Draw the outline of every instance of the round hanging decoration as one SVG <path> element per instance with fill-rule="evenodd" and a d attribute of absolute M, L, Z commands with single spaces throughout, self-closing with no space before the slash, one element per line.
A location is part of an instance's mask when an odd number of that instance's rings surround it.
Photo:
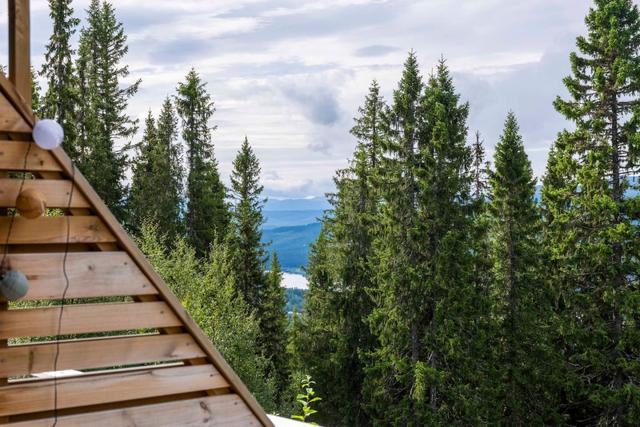
<path fill-rule="evenodd" d="M 0 296 L 9 301 L 14 301 L 24 297 L 27 293 L 29 289 L 29 283 L 24 273 L 18 270 L 7 270 L 0 280 Z"/>
<path fill-rule="evenodd" d="M 36 122 L 32 132 L 33 139 L 40 148 L 48 150 L 54 149 L 61 145 L 64 136 L 64 132 L 61 126 L 57 121 L 50 119 L 44 119 Z"/>
<path fill-rule="evenodd" d="M 16 202 L 16 208 L 20 214 L 22 216 L 29 219 L 34 219 L 43 215 L 46 209 L 46 201 L 44 195 L 40 192 L 34 189 L 24 189 L 19 195 Z"/>

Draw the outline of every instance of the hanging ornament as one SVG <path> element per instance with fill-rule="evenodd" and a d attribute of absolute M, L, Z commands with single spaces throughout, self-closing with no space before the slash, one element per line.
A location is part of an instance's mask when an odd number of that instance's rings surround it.
<path fill-rule="evenodd" d="M 20 270 L 7 270 L 0 280 L 0 296 L 7 300 L 12 301 L 18 300 L 26 295 L 29 289 L 29 284 L 25 275 Z"/>
<path fill-rule="evenodd" d="M 48 150 L 54 149 L 61 145 L 65 133 L 59 123 L 51 119 L 44 119 L 36 122 L 32 132 L 33 139 L 40 148 Z"/>
<path fill-rule="evenodd" d="M 24 189 L 19 195 L 16 202 L 16 208 L 20 214 L 22 216 L 29 219 L 34 219 L 43 215 L 46 209 L 46 201 L 43 194 L 34 189 Z"/>

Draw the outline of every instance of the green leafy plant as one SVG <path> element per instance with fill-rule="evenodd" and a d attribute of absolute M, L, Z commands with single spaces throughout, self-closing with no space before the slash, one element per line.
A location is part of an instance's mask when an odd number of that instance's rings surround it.
<path fill-rule="evenodd" d="M 296 397 L 297 402 L 301 405 L 303 411 L 301 415 L 292 415 L 292 419 L 301 420 L 299 421 L 307 422 L 308 418 L 314 414 L 318 412 L 311 407 L 311 403 L 323 400 L 319 397 L 315 396 L 315 392 L 313 388 L 315 381 L 312 380 L 310 375 L 306 375 L 301 381 L 300 387 L 304 390 L 304 393 L 299 393 Z M 316 422 L 311 424 L 317 424 Z"/>

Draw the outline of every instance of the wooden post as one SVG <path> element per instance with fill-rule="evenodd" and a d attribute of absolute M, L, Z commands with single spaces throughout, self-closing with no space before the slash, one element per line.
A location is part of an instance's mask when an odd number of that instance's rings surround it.
<path fill-rule="evenodd" d="M 0 299 L 0 312 L 8 310 L 8 302 Z M 4 377 L 0 377 L 0 388 L 4 386 L 8 385 L 8 378 Z M 8 348 L 8 340 L 0 340 L 0 348 Z M 9 422 L 9 417 L 0 416 L 0 424 L 5 424 Z M 0 208 L 0 217 L 7 216 L 7 208 Z M 8 178 L 8 173 L 4 171 L 0 173 L 0 178 Z M 0 245 L 0 254 L 4 254 L 5 247 L 4 244 L 6 242 L 2 242 L 3 245 Z"/>
<path fill-rule="evenodd" d="M 16 88 L 17 92 L 23 99 L 26 105 L 30 108 L 32 103 L 31 88 L 30 47 L 30 21 L 29 0 L 9 0 L 9 78 Z"/>

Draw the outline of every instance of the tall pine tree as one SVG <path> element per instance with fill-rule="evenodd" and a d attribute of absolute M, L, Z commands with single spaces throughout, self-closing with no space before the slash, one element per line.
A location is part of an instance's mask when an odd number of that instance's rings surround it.
<path fill-rule="evenodd" d="M 154 152 L 157 145 L 157 133 L 156 122 L 151 112 L 149 110 L 145 123 L 142 139 L 136 146 L 137 155 L 134 159 L 132 167 L 132 181 L 128 200 L 129 216 L 132 230 L 137 233 L 140 231 L 145 221 L 148 219 L 153 223 L 158 222 L 154 214 L 154 210 L 150 208 L 154 201 L 155 195 L 158 190 L 153 187 L 152 181 L 154 177 L 155 169 L 153 164 L 154 160 Z"/>
<path fill-rule="evenodd" d="M 640 423 L 640 324 L 640 286 L 638 273 L 640 266 L 639 197 L 629 192 L 632 176 L 638 173 L 638 154 L 640 150 L 638 105 L 640 88 L 640 20 L 638 8 L 631 0 L 596 0 L 586 18 L 587 36 L 577 38 L 578 52 L 570 55 L 572 74 L 563 80 L 571 98 L 555 100 L 556 109 L 575 124 L 575 130 L 562 132 L 557 139 L 549 163 L 543 193 L 548 230 L 547 235 L 555 269 L 552 275 L 560 295 L 560 306 L 564 322 L 562 329 L 567 363 L 572 369 L 572 381 L 567 382 L 566 412 L 571 423 L 598 425 L 635 425 Z"/>
<path fill-rule="evenodd" d="M 46 46 L 45 59 L 40 73 L 46 80 L 47 90 L 43 98 L 39 113 L 42 117 L 56 120 L 63 128 L 65 137 L 62 146 L 74 162 L 78 157 L 76 141 L 78 92 L 74 66 L 72 58 L 75 53 L 71 46 L 71 39 L 74 35 L 80 22 L 78 18 L 73 17 L 73 9 L 71 5 L 71 0 L 49 0 L 50 17 L 52 21 L 52 33 Z"/>
<path fill-rule="evenodd" d="M 127 66 L 121 63 L 128 51 L 123 26 L 117 19 L 112 5 L 107 1 L 92 0 L 87 11 L 87 25 L 81 30 L 78 53 L 77 65 L 80 89 L 78 159 L 81 170 L 97 192 L 120 221 L 126 221 L 126 199 L 125 172 L 127 165 L 126 147 L 116 148 L 116 140 L 126 140 L 137 132 L 137 122 L 126 113 L 129 98 L 137 92 L 140 81 L 122 89 L 120 82 L 130 74 Z"/>
<path fill-rule="evenodd" d="M 494 265 L 493 298 L 493 316 L 497 323 L 496 340 L 492 348 L 497 353 L 495 379 L 495 396 L 497 421 L 504 425 L 516 426 L 557 424 L 560 420 L 557 415 L 557 384 L 559 359 L 551 338 L 553 313 L 551 295 L 542 275 L 541 219 L 534 199 L 535 183 L 530 162 L 525 152 L 515 115 L 509 112 L 505 123 L 503 133 L 496 147 L 494 162 L 495 169 L 490 178 L 491 198 L 489 209 L 491 216 L 492 261 Z"/>
<path fill-rule="evenodd" d="M 336 328 L 332 340 L 335 345 L 331 354 L 322 355 L 332 362 L 325 372 L 317 373 L 324 383 L 333 385 L 331 390 L 320 390 L 324 398 L 323 404 L 324 420 L 343 425 L 369 425 L 370 421 L 362 406 L 363 398 L 362 392 L 365 376 L 362 358 L 375 348 L 375 339 L 365 322 L 374 307 L 369 294 L 375 286 L 375 272 L 373 264 L 373 246 L 378 205 L 378 194 L 375 184 L 382 150 L 383 136 L 382 115 L 385 107 L 378 83 L 373 81 L 351 131 L 357 140 L 354 156 L 348 168 L 338 171 L 334 180 L 337 192 L 329 196 L 332 207 L 331 214 L 323 220 L 333 249 L 333 277 L 336 285 L 330 288 L 332 304 L 324 314 L 336 320 Z M 328 320 L 309 317 L 308 322 L 325 322 Z"/>
<path fill-rule="evenodd" d="M 285 290 L 282 284 L 282 269 L 276 252 L 273 252 L 270 263 L 270 270 L 266 275 L 262 306 L 262 315 L 260 319 L 260 326 L 261 334 L 258 340 L 260 346 L 265 349 L 265 354 L 271 356 L 272 370 L 273 376 L 276 380 L 280 391 L 284 390 L 288 384 L 290 375 L 289 368 L 289 361 L 287 355 L 287 331 L 288 319 L 284 309 L 286 304 Z M 280 398 L 286 398 L 282 394 Z"/>
<path fill-rule="evenodd" d="M 233 170 L 231 176 L 231 196 L 233 200 L 232 220 L 234 228 L 235 244 L 237 248 L 236 273 L 237 287 L 249 305 L 258 311 L 258 317 L 261 318 L 261 307 L 265 284 L 265 277 L 266 251 L 262 242 L 262 226 L 264 221 L 262 210 L 265 201 L 262 195 L 263 187 L 260 183 L 261 170 L 258 159 L 250 145 L 246 136 L 233 163 Z"/>
<path fill-rule="evenodd" d="M 373 330 L 380 341 L 380 347 L 373 353 L 368 370 L 369 409 L 375 418 L 386 424 L 424 425 L 457 422 L 474 424 L 483 421 L 487 412 L 479 382 L 482 378 L 477 360 L 486 350 L 486 332 L 482 327 L 485 305 L 473 277 L 473 260 L 471 246 L 471 151 L 466 145 L 468 105 L 460 103 L 447 67 L 442 59 L 424 89 L 413 52 L 406 61 L 404 72 L 388 115 L 387 154 L 384 159 L 384 178 L 379 249 L 378 289 L 374 293 L 376 306 L 370 319 Z"/>
<path fill-rule="evenodd" d="M 180 214 L 182 177 L 183 173 L 181 163 L 180 148 L 176 141 L 177 131 L 177 121 L 173 107 L 170 100 L 166 99 L 156 123 L 150 112 L 146 120 L 143 137 L 140 143 L 136 145 L 136 155 L 132 163 L 132 182 L 128 202 L 130 222 L 130 228 L 138 234 L 144 222 L 148 220 L 157 225 L 163 234 L 162 242 L 170 248 L 180 234 Z"/>
<path fill-rule="evenodd" d="M 177 139 L 178 133 L 178 121 L 175 110 L 170 98 L 166 98 L 162 106 L 157 122 L 157 149 L 154 157 L 157 161 L 155 168 L 156 173 L 154 177 L 157 201 L 156 220 L 165 233 L 167 238 L 165 242 L 170 246 L 183 231 L 181 211 L 182 205 L 184 171 L 183 164 L 182 149 Z"/>
<path fill-rule="evenodd" d="M 182 138 L 186 146 L 187 166 L 187 176 L 186 189 L 187 207 L 184 220 L 188 240 L 195 249 L 198 256 L 204 256 L 213 242 L 217 239 L 223 239 L 227 232 L 227 226 L 229 222 L 229 213 L 226 201 L 226 189 L 220 178 L 217 162 L 215 158 L 209 122 L 215 110 L 214 104 L 206 90 L 206 85 L 193 68 L 187 75 L 184 82 L 179 83 L 175 100 L 176 109 L 182 123 Z"/>

